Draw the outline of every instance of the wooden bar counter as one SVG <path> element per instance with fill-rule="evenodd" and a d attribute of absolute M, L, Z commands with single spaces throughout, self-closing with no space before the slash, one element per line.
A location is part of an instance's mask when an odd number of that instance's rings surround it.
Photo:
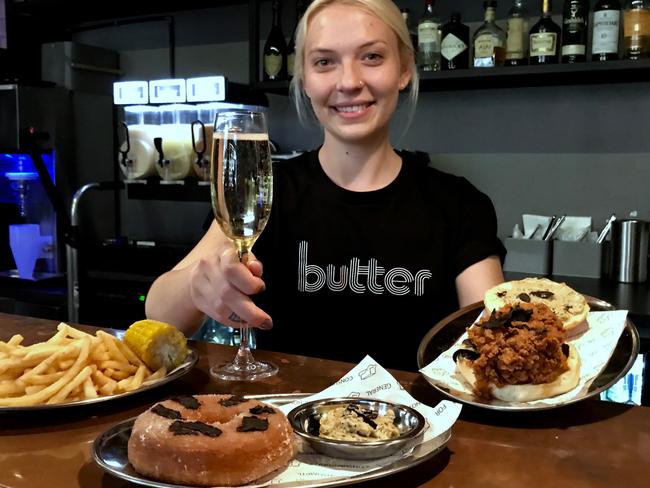
<path fill-rule="evenodd" d="M 446 449 L 430 460 L 397 474 L 355 485 L 361 487 L 529 487 L 551 487 L 592 488 L 617 486 L 626 488 L 650 486 L 650 408 L 587 400 L 566 407 L 539 412 L 517 413 L 496 412 L 465 406 Z M 116 423 L 139 414 L 153 403 L 173 394 L 215 393 L 268 394 L 318 391 L 329 386 L 351 369 L 351 364 L 256 350 L 256 357 L 273 361 L 281 367 L 277 376 L 259 382 L 239 383 L 215 381 L 208 374 L 210 362 L 224 362 L 234 356 L 234 348 L 204 343 L 191 343 L 201 358 L 195 368 L 182 378 L 157 388 L 127 397 L 83 407 L 51 409 L 20 413 L 0 413 L 0 486 L 15 488 L 108 488 L 135 486 L 107 474 L 95 464 L 91 457 L 92 443 L 98 435 Z M 57 322 L 0 314 L 0 340 L 6 340 L 16 333 L 23 334 L 26 344 L 46 340 L 56 331 Z M 443 398 L 417 373 L 390 371 L 417 400 L 434 405 Z M 92 332 L 93 327 L 79 327 Z"/>

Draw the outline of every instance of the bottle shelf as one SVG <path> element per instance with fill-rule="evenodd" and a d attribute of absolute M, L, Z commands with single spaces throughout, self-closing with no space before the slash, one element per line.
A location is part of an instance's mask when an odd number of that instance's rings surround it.
<path fill-rule="evenodd" d="M 621 60 L 602 62 L 590 62 L 570 64 L 558 64 L 527 66 L 484 68 L 473 68 L 462 70 L 434 72 L 421 74 L 420 91 L 470 90 L 475 89 L 528 87 L 533 86 L 558 86 L 562 85 L 624 83 L 650 81 L 650 58 L 641 60 Z"/>
<path fill-rule="evenodd" d="M 558 64 L 527 66 L 464 69 L 460 70 L 420 73 L 420 92 L 428 92 L 458 90 L 470 90 L 496 88 L 508 88 L 542 86 L 559 86 L 563 85 L 624 83 L 650 81 L 650 58 L 639 60 L 619 60 L 603 62 L 589 62 L 570 64 Z M 289 89 L 289 81 L 274 81 L 253 84 L 251 88 L 273 94 L 288 95 Z"/>

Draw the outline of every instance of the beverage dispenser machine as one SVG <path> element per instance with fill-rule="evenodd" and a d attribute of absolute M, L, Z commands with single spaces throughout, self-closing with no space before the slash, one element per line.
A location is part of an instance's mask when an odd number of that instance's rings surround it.
<path fill-rule="evenodd" d="M 1 288 L 16 288 L 19 282 L 32 282 L 62 276 L 62 263 L 60 222 L 64 198 L 65 188 L 69 187 L 64 169 L 65 164 L 69 159 L 70 122 L 68 114 L 69 104 L 66 90 L 55 88 L 33 87 L 9 84 L 0 86 L 0 277 L 5 285 Z"/>
<path fill-rule="evenodd" d="M 198 180 L 199 185 L 209 182 L 209 165 L 214 118 L 218 112 L 236 109 L 265 110 L 268 102 L 264 94 L 252 91 L 243 85 L 230 82 L 222 75 L 197 78 L 118 82 L 114 84 L 114 103 L 123 108 L 118 124 L 119 144 L 118 162 L 126 183 L 143 184 L 150 180 L 163 185 L 184 185 L 187 180 Z"/>

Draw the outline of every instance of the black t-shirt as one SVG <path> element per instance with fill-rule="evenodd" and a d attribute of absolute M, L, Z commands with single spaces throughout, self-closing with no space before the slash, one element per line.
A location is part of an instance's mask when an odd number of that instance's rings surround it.
<path fill-rule="evenodd" d="M 337 186 L 324 174 L 315 151 L 288 161 L 275 163 L 273 208 L 267 226 L 252 250 L 264 266 L 265 292 L 254 297 L 257 304 L 273 317 L 274 328 L 257 334 L 258 348 L 356 362 L 368 354 L 385 367 L 416 370 L 417 347 L 425 334 L 435 323 L 458 308 L 454 278 L 467 267 L 492 255 L 505 256 L 505 249 L 496 235 L 496 217 L 491 200 L 466 180 L 429 167 L 428 160 L 407 152 L 398 152 L 403 160 L 401 171 L 391 184 L 379 190 L 367 192 L 352 192 Z"/>

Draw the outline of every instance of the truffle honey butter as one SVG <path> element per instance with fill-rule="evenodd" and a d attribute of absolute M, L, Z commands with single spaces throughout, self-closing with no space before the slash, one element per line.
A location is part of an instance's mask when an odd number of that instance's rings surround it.
<path fill-rule="evenodd" d="M 399 437 L 400 431 L 396 425 L 394 412 L 389 410 L 386 414 L 381 415 L 370 410 L 363 409 L 356 405 L 351 404 L 324 409 L 321 412 L 319 436 L 328 439 L 346 441 L 367 441 L 386 440 Z"/>

